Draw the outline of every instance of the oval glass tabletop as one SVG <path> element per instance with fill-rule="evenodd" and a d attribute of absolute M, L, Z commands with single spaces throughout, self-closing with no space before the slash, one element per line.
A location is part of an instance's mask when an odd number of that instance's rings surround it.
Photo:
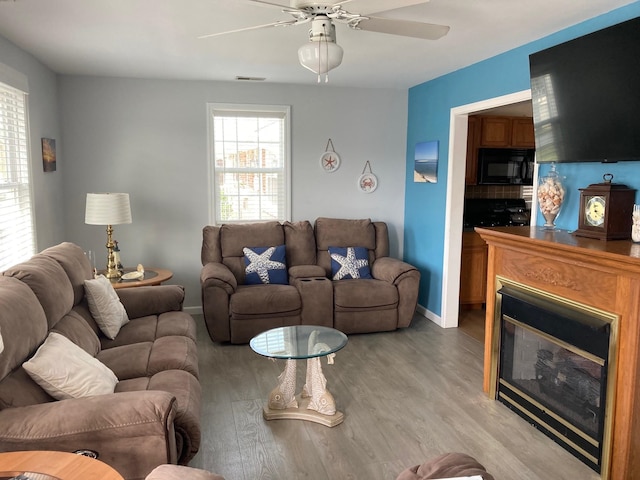
<path fill-rule="evenodd" d="M 285 359 L 304 359 L 325 356 L 338 351 L 346 345 L 348 339 L 345 334 L 333 328 L 313 325 L 296 325 L 294 326 L 280 327 L 269 330 L 258 335 L 251 339 L 250 346 L 256 353 L 270 358 Z"/>

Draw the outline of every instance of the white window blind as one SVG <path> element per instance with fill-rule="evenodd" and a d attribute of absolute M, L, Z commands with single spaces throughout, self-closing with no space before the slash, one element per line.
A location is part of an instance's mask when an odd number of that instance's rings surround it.
<path fill-rule="evenodd" d="M 212 210 L 211 220 L 214 224 L 274 220 L 282 221 L 289 220 L 290 214 L 289 106 L 266 106 L 209 104 L 210 185 Z"/>
<path fill-rule="evenodd" d="M 33 221 L 27 126 L 26 94 L 0 82 L 0 271 L 29 258 L 35 253 L 35 237 Z"/>

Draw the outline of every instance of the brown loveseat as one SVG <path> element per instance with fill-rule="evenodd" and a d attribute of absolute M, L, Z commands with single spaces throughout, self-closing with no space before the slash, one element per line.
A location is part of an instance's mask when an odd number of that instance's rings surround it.
<path fill-rule="evenodd" d="M 305 324 L 331 326 L 348 334 L 395 330 L 410 324 L 416 307 L 420 274 L 416 268 L 400 260 L 389 257 L 389 243 L 387 225 L 383 222 L 373 222 L 367 218 L 357 220 L 318 218 L 313 226 L 307 221 L 278 223 L 272 222 L 207 226 L 203 229 L 201 285 L 204 318 L 211 338 L 219 342 L 246 343 L 257 334 L 268 329 L 286 325 Z M 288 281 L 283 284 L 246 284 L 244 247 L 270 247 L 285 245 Z M 328 248 L 364 247 L 372 278 L 362 278 L 333 280 L 332 263 Z"/>
<path fill-rule="evenodd" d="M 92 278 L 91 267 L 81 248 L 71 243 L 63 243 L 43 251 L 29 260 L 6 270 L 0 277 L 0 330 L 5 348 L 0 355 L 0 451 L 37 450 L 74 451 L 84 449 L 96 451 L 100 459 L 113 467 L 127 480 L 143 479 L 158 465 L 169 463 L 185 464 L 198 452 L 200 441 L 200 389 L 194 319 L 181 311 L 184 294 L 183 287 L 173 285 L 117 290 L 130 320 L 113 339 L 107 338 L 97 326 L 85 300 L 84 281 Z M 55 400 L 29 376 L 22 364 L 32 357 L 50 332 L 61 334 L 112 370 L 119 380 L 113 393 L 77 398 Z"/>

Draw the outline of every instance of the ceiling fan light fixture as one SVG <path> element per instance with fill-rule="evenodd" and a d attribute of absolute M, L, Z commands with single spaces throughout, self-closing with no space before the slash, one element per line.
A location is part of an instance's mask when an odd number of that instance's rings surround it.
<path fill-rule="evenodd" d="M 344 52 L 341 46 L 336 43 L 335 34 L 335 27 L 328 17 L 322 15 L 315 18 L 312 22 L 312 27 L 309 33 L 309 42 L 305 44 L 298 49 L 298 56 L 300 64 L 304 67 L 318 75 L 318 82 L 320 82 L 320 76 L 325 74 L 325 82 L 328 82 L 328 72 L 341 64 Z"/>
<path fill-rule="evenodd" d="M 298 53 L 299 60 L 301 65 L 311 71 L 319 75 L 324 75 L 341 64 L 343 56 L 343 49 L 335 43 L 329 42 L 318 42 L 312 41 L 299 48 Z"/>

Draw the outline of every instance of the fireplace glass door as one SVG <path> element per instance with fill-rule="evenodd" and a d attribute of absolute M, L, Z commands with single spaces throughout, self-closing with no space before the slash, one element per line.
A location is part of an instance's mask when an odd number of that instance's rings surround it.
<path fill-rule="evenodd" d="M 590 317 L 552 301 L 510 288 L 503 288 L 500 292 L 502 296 L 498 399 L 597 471 L 600 471 L 605 414 L 609 341 L 610 332 L 608 323 L 594 317 Z"/>

